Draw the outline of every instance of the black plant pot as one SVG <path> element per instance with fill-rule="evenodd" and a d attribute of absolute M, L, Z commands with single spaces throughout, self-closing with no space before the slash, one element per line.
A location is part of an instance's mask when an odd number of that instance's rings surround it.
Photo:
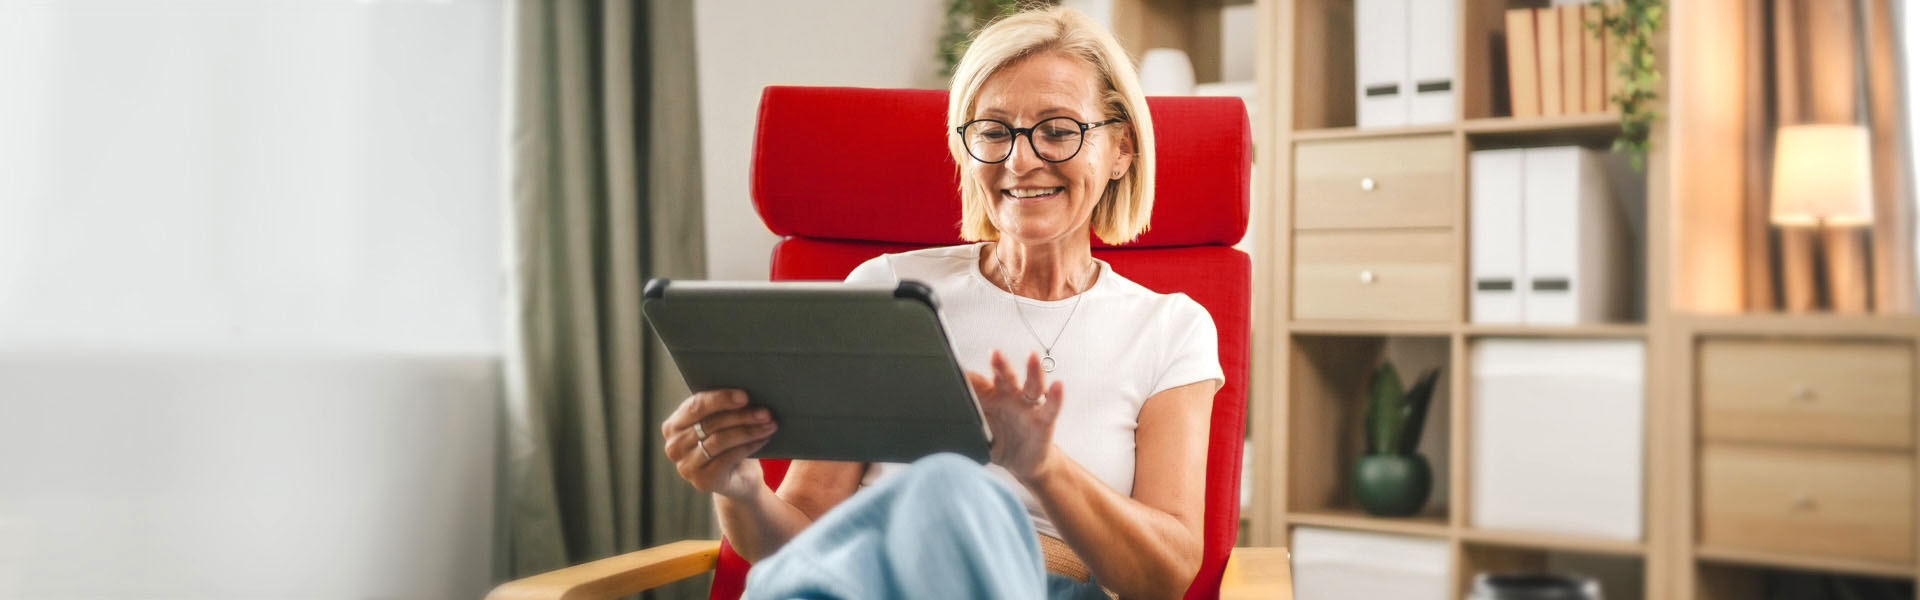
<path fill-rule="evenodd" d="M 1369 454 L 1360 457 L 1354 467 L 1354 494 L 1359 503 L 1368 513 L 1378 516 L 1408 516 L 1417 513 L 1424 505 L 1431 491 L 1432 483 L 1431 467 L 1423 455 Z"/>

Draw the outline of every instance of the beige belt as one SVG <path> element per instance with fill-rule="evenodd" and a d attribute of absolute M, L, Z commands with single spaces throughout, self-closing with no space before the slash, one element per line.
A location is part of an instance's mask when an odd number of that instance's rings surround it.
<path fill-rule="evenodd" d="M 1084 562 L 1067 543 L 1060 539 L 1045 535 L 1039 535 L 1040 546 L 1047 571 L 1081 582 L 1087 581 L 1090 576 L 1090 570 Z"/>

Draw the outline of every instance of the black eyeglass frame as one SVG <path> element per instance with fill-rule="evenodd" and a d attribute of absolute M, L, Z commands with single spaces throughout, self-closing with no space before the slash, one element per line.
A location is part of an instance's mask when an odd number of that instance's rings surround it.
<path fill-rule="evenodd" d="M 1009 123 L 996 119 L 975 119 L 955 128 L 955 134 L 962 136 L 961 143 L 969 156 L 984 164 L 1000 164 L 1011 158 L 1015 144 L 1021 135 L 1025 134 L 1035 157 L 1050 163 L 1062 163 L 1073 159 L 1085 146 L 1085 133 L 1092 129 L 1116 123 L 1125 122 L 1125 118 L 1114 118 L 1094 123 L 1085 123 L 1069 116 L 1057 116 L 1044 119 L 1027 128 L 1015 128 Z M 1058 160 L 1049 159 L 1040 152 L 1034 139 L 1033 132 L 1041 124 L 1062 119 L 1067 120 L 1078 126 L 1079 134 L 1079 144 L 1074 151 L 1066 157 Z M 965 136 L 965 130 L 975 124 L 984 122 L 996 123 L 1010 131 L 1012 136 L 1006 155 L 996 160 L 984 160 L 976 154 Z"/>

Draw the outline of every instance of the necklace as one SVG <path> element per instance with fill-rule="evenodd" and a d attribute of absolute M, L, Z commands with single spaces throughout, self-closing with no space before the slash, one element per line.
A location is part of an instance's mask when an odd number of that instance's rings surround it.
<path fill-rule="evenodd" d="M 1051 355 L 1051 349 L 1055 346 L 1077 312 L 1077 308 L 1084 296 L 1084 288 L 1076 291 L 1074 302 L 1068 316 L 1050 342 L 1043 341 L 1025 315 L 1017 297 L 1012 300 L 1017 314 L 1026 330 L 1043 349 L 1041 364 L 1044 372 L 1050 373 L 1055 370 L 1056 361 Z M 996 252 L 994 256 L 1010 292 L 1014 292 L 1018 285 L 1017 279 L 1001 259 Z"/>

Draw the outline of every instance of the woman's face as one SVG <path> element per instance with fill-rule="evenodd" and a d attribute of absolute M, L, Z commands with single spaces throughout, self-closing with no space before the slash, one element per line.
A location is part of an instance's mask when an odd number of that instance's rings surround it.
<path fill-rule="evenodd" d="M 963 174 L 989 193 L 989 219 L 1004 239 L 1024 243 L 1041 243 L 1074 237 L 1087 238 L 1092 212 L 1110 181 L 1124 174 L 1132 161 L 1126 123 L 1115 123 L 1085 131 L 1080 152 L 1062 163 L 1041 160 L 1025 135 L 1018 136 L 1008 159 L 993 165 L 969 157 Z M 997 119 L 1017 128 L 1028 128 L 1051 117 L 1066 116 L 1088 124 L 1106 120 L 1096 89 L 1098 82 L 1094 69 L 1080 61 L 1057 53 L 1044 53 L 1019 60 L 996 71 L 981 87 L 973 119 Z"/>

